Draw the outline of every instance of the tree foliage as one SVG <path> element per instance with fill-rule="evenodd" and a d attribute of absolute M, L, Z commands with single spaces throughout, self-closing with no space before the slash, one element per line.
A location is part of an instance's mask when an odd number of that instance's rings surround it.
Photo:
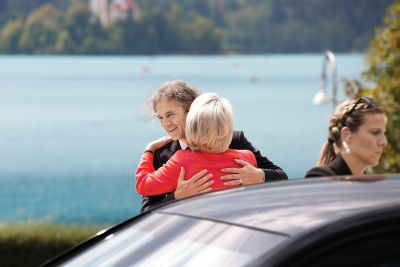
<path fill-rule="evenodd" d="M 111 25 L 102 26 L 99 21 L 90 11 L 87 2 L 82 0 L 72 0 L 65 11 L 55 4 L 45 4 L 34 9 L 25 19 L 21 16 L 6 23 L 0 31 L 0 52 L 5 53 L 64 54 L 177 54 L 181 53 L 192 54 L 222 53 L 224 45 L 223 32 L 209 19 L 193 11 L 185 12 L 180 5 L 174 3 L 160 7 L 149 3 L 142 8 L 140 18 L 129 17 L 123 20 L 114 20 Z"/>
<path fill-rule="evenodd" d="M 0 51 L 7 51 L 10 53 L 17 53 L 19 50 L 19 39 L 21 35 L 24 24 L 24 20 L 20 17 L 10 21 L 5 25 L 0 33 Z"/>
<path fill-rule="evenodd" d="M 160 54 L 183 53 L 187 54 L 236 53 L 277 53 L 320 52 L 327 49 L 338 52 L 361 51 L 367 47 L 369 41 L 373 36 L 374 27 L 379 26 L 385 10 L 394 0 L 323 0 L 254 0 L 250 1 L 236 0 L 136 0 L 142 9 L 140 18 L 113 21 L 111 25 L 103 27 L 88 9 L 88 0 L 0 0 L 0 53 L 52 53 L 75 54 Z M 49 20 L 38 15 L 46 15 L 43 6 L 50 4 L 56 13 L 52 17 L 54 24 L 49 26 Z M 34 29 L 41 37 L 36 37 L 28 33 L 27 29 Z M 18 30 L 22 21 L 23 34 Z M 61 13 L 63 15 L 55 20 L 54 16 Z M 34 38 L 30 42 L 28 35 Z M 37 14 L 32 18 L 33 13 Z"/>
<path fill-rule="evenodd" d="M 371 46 L 367 55 L 368 68 L 363 74 L 364 78 L 372 84 L 372 86 L 365 86 L 358 81 L 347 82 L 347 88 L 354 85 L 358 92 L 358 96 L 363 95 L 372 96 L 379 103 L 384 106 L 387 113 L 387 134 L 388 144 L 383 155 L 382 163 L 374 170 L 380 172 L 400 172 L 400 0 L 396 0 L 394 4 L 388 9 L 388 13 L 384 19 L 385 26 L 377 29 L 375 38 L 371 42 Z"/>
<path fill-rule="evenodd" d="M 46 4 L 35 10 L 29 15 L 23 27 L 21 35 L 19 39 L 19 48 L 23 51 L 30 53 L 51 53 L 55 52 L 54 45 L 57 41 L 58 29 L 62 15 L 61 11 L 56 8 L 50 4 Z"/>

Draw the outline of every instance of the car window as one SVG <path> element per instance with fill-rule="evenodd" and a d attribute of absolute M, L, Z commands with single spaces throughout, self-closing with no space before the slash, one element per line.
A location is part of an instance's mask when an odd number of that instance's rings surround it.
<path fill-rule="evenodd" d="M 393 211 L 393 214 L 388 219 L 377 216 L 375 217 L 371 216 L 371 223 L 361 223 L 355 227 L 345 228 L 321 239 L 311 243 L 304 249 L 297 252 L 297 256 L 293 257 L 286 257 L 286 263 L 275 266 L 296 267 L 327 267 L 340 266 L 385 267 L 394 267 L 400 266 L 400 220 L 399 211 Z M 317 231 L 314 235 L 318 235 Z"/>
<path fill-rule="evenodd" d="M 398 226 L 396 231 L 392 231 L 391 229 L 382 229 L 383 231 L 376 232 L 374 229 L 368 230 L 361 233 L 356 233 L 340 240 L 341 239 L 335 241 L 332 246 L 320 250 L 306 263 L 301 265 L 311 267 L 349 266 L 376 267 L 396 267 L 400 266 L 400 229 Z"/>
<path fill-rule="evenodd" d="M 244 266 L 267 251 L 280 244 L 288 238 L 285 236 L 212 221 L 208 221 L 167 214 L 151 214 L 121 231 L 110 235 L 96 245 L 91 247 L 61 266 L 202 266 Z"/>

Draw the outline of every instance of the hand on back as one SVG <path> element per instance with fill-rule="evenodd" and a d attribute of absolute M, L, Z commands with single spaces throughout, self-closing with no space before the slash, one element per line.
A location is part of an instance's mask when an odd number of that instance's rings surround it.
<path fill-rule="evenodd" d="M 199 194 L 209 192 L 212 190 L 211 186 L 215 181 L 211 179 L 213 174 L 207 172 L 207 170 L 203 170 L 193 176 L 189 179 L 185 181 L 185 170 L 182 166 L 181 169 L 178 181 L 176 191 L 175 189 L 174 195 L 175 199 L 181 199 Z"/>
<path fill-rule="evenodd" d="M 225 168 L 221 170 L 222 172 L 231 173 L 224 176 L 221 176 L 221 180 L 225 180 L 228 181 L 223 184 L 226 186 L 249 185 L 254 184 L 263 183 L 265 179 L 265 175 L 262 170 L 255 167 L 249 163 L 243 160 L 239 159 L 235 159 L 236 162 L 243 166 L 240 168 Z"/>

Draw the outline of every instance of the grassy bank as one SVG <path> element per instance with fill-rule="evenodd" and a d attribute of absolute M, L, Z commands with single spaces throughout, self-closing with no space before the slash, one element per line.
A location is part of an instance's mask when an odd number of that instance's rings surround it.
<path fill-rule="evenodd" d="M 0 266 L 4 267 L 9 266 L 15 267 L 39 266 L 49 259 L 70 248 L 76 244 L 86 239 L 107 226 L 103 225 L 101 226 L 95 225 L 65 225 L 46 222 L 28 222 L 26 223 L 0 223 Z"/>

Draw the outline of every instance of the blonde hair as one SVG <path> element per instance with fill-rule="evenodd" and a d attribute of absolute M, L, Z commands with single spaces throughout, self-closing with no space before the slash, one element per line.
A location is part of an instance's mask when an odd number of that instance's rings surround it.
<path fill-rule="evenodd" d="M 196 98 L 193 102 L 187 115 L 185 129 L 186 139 L 189 145 L 192 150 L 216 153 L 221 153 L 227 150 L 232 140 L 233 132 L 233 115 L 232 108 L 228 100 L 220 97 L 214 93 L 205 93 Z"/>
<path fill-rule="evenodd" d="M 384 109 L 380 106 L 376 104 L 372 98 L 364 97 L 360 98 L 347 100 L 338 105 L 334 111 L 329 121 L 328 136 L 327 140 L 321 150 L 317 165 L 318 166 L 324 166 L 328 164 L 336 157 L 336 153 L 342 146 L 342 141 L 340 135 L 341 129 L 344 127 L 348 127 L 354 134 L 364 122 L 364 116 L 367 114 L 385 114 Z"/>

